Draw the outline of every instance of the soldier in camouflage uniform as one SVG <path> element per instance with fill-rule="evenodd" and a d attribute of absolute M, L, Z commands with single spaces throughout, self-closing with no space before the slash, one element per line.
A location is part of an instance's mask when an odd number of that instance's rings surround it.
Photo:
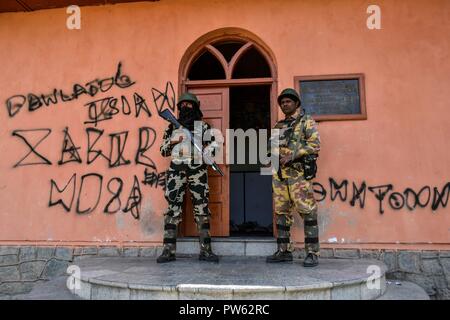
<path fill-rule="evenodd" d="M 286 118 L 276 123 L 275 128 L 281 130 L 278 148 L 272 148 L 273 155 L 279 157 L 279 170 L 273 173 L 273 190 L 278 238 L 277 239 L 278 250 L 272 255 L 267 257 L 267 262 L 277 262 L 292 261 L 293 246 L 290 237 L 290 228 L 293 223 L 293 216 L 291 210 L 298 212 L 304 221 L 305 245 L 306 257 L 303 263 L 304 267 L 313 267 L 318 265 L 319 248 L 317 214 L 317 204 L 313 196 L 312 181 L 305 178 L 305 168 L 302 164 L 305 155 L 318 155 L 320 148 L 320 139 L 315 122 L 309 115 L 305 115 L 304 111 L 301 107 L 300 97 L 294 89 L 284 89 L 278 98 L 278 102 Z"/>
<path fill-rule="evenodd" d="M 168 208 L 164 215 L 164 246 L 162 254 L 157 259 L 158 264 L 175 260 L 177 229 L 182 219 L 182 209 L 186 186 L 188 186 L 191 196 L 197 228 L 199 233 L 200 251 L 199 260 L 217 262 L 220 258 L 211 251 L 210 218 L 211 214 L 208 206 L 209 192 L 207 166 L 202 160 L 202 154 L 195 149 L 180 129 L 174 130 L 172 123 L 165 131 L 160 151 L 163 157 L 172 156 L 172 160 L 166 174 L 166 188 L 165 197 L 168 202 Z M 212 128 L 201 120 L 203 116 L 199 108 L 200 102 L 194 94 L 186 93 L 179 98 L 177 105 L 179 112 L 178 120 L 186 129 L 190 130 L 194 139 L 202 139 L 206 131 Z M 216 146 L 214 142 L 204 146 L 211 155 Z"/>

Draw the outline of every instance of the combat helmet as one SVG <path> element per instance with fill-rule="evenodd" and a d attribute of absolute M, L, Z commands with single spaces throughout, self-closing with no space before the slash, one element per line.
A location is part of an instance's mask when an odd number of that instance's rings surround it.
<path fill-rule="evenodd" d="M 179 109 L 181 103 L 185 101 L 193 103 L 194 107 L 198 109 L 200 105 L 200 102 L 195 94 L 187 92 L 184 92 L 179 98 L 177 104 L 177 105 Z"/>
<path fill-rule="evenodd" d="M 300 97 L 296 90 L 292 88 L 286 88 L 279 95 L 277 100 L 279 105 L 281 105 L 281 102 L 282 98 L 286 97 L 290 98 L 295 101 L 297 101 L 301 103 Z"/>

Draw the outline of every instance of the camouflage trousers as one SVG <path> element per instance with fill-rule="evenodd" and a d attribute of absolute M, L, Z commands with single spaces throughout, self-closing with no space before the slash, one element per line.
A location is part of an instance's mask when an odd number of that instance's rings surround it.
<path fill-rule="evenodd" d="M 197 229 L 199 234 L 200 250 L 211 251 L 210 220 L 211 214 L 208 207 L 209 191 L 207 169 L 207 165 L 201 165 L 195 168 L 189 167 L 185 165 L 182 170 L 176 170 L 171 167 L 166 173 L 166 186 L 165 197 L 168 203 L 168 207 L 164 215 L 164 247 L 169 249 L 174 254 L 176 250 L 176 242 L 178 226 L 182 219 L 182 210 L 183 202 L 187 186 L 189 189 L 194 210 L 195 221 L 197 225 Z"/>
<path fill-rule="evenodd" d="M 310 253 L 319 254 L 319 241 L 318 237 L 319 233 L 317 218 L 317 204 L 313 196 L 312 181 L 305 180 L 299 171 L 289 168 L 282 168 L 281 177 L 276 174 L 273 175 L 272 184 L 273 188 L 274 204 L 276 216 L 276 221 L 278 236 L 277 241 L 279 250 L 284 251 L 293 251 L 293 244 L 290 238 L 290 228 L 294 221 L 293 211 L 298 213 L 304 219 L 305 249 L 306 253 Z"/>

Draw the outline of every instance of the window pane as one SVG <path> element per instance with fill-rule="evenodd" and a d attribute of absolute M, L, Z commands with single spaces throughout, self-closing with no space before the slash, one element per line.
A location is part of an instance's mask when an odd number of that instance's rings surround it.
<path fill-rule="evenodd" d="M 271 77 L 270 69 L 268 64 L 264 57 L 260 54 L 258 50 L 252 47 L 247 51 L 241 57 L 235 66 L 234 69 L 232 78 L 238 79 L 241 78 L 252 78 L 267 77 Z"/>
<path fill-rule="evenodd" d="M 228 41 L 226 42 L 221 42 L 214 44 L 214 47 L 220 51 L 225 58 L 227 62 L 230 62 L 232 58 L 238 50 L 242 47 L 244 43 L 235 41 Z"/>
<path fill-rule="evenodd" d="M 222 66 L 218 60 L 210 52 L 205 50 L 199 57 L 192 65 L 190 70 L 188 74 L 188 80 L 200 80 L 221 79 L 225 79 L 225 72 Z"/>

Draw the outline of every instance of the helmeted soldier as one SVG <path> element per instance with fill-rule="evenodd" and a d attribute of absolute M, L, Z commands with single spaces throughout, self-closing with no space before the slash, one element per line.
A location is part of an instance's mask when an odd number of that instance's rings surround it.
<path fill-rule="evenodd" d="M 175 129 L 171 123 L 165 130 L 160 150 L 163 157 L 173 156 L 170 165 L 166 173 L 166 186 L 165 197 L 168 202 L 168 207 L 164 215 L 164 246 L 162 254 L 156 259 L 159 264 L 176 260 L 176 243 L 178 226 L 182 219 L 182 207 L 186 188 L 188 186 L 191 196 L 197 228 L 199 235 L 200 249 L 199 260 L 218 262 L 220 258 L 213 253 L 211 248 L 210 221 L 211 214 L 208 205 L 209 192 L 207 166 L 202 160 L 202 154 L 196 153 L 190 141 L 183 134 L 181 129 Z M 200 110 L 200 102 L 193 93 L 183 93 L 177 103 L 179 114 L 178 120 L 180 124 L 191 132 L 193 137 L 201 141 L 206 131 L 212 128 L 206 122 L 202 121 L 203 114 Z M 208 144 L 204 144 L 205 148 L 209 148 L 210 155 L 216 146 L 214 142 Z"/>
<path fill-rule="evenodd" d="M 292 261 L 293 244 L 290 238 L 290 230 L 294 219 L 292 211 L 298 212 L 304 221 L 305 245 L 306 256 L 303 264 L 306 268 L 318 265 L 319 247 L 317 215 L 317 204 L 313 196 L 312 179 L 315 175 L 316 167 L 315 162 L 320 149 L 320 138 L 315 121 L 308 115 L 306 115 L 301 105 L 300 98 L 296 90 L 289 88 L 282 91 L 278 98 L 278 102 L 286 118 L 276 123 L 274 129 L 280 129 L 279 143 L 277 147 L 272 147 L 272 156 L 278 157 L 279 161 L 278 170 L 274 170 L 272 179 L 275 213 L 276 213 L 277 241 L 278 250 L 272 255 L 267 257 L 266 262 L 279 262 Z"/>

